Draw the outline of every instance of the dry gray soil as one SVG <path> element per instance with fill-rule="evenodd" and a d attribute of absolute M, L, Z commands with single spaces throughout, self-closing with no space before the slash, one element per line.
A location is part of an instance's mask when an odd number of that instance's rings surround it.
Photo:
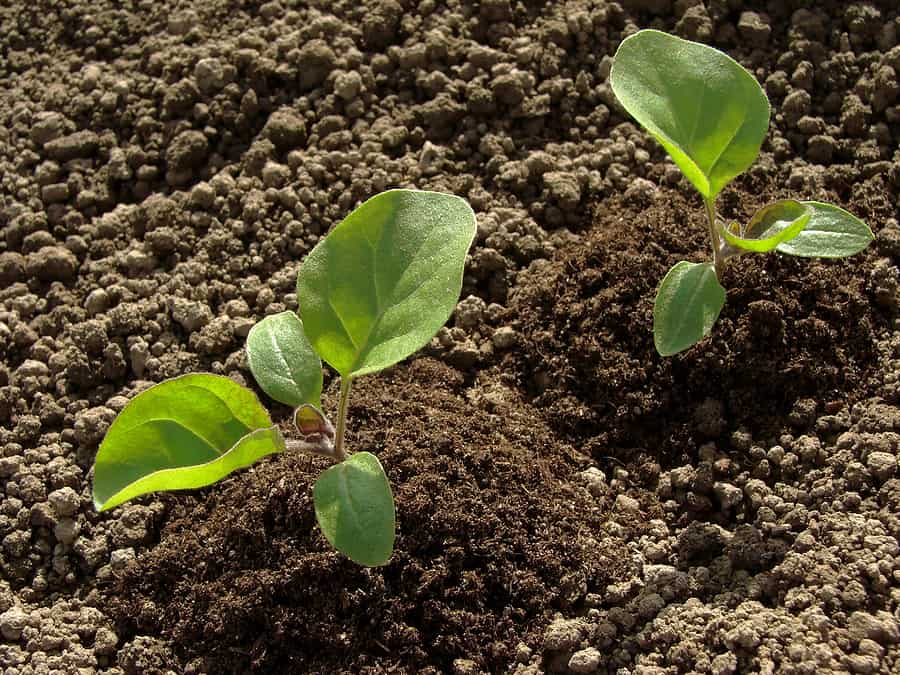
<path fill-rule="evenodd" d="M 642 673 L 900 673 L 900 342 L 898 304 L 900 153 L 900 17 L 896 1 L 550 0 L 275 0 L 11 0 L 0 8 L 0 670 L 5 675 L 48 673 Z M 467 266 L 462 300 L 447 326 L 416 358 L 360 383 L 351 407 L 351 448 L 378 453 L 394 486 L 398 509 L 398 548 L 389 566 L 364 571 L 331 550 L 315 526 L 308 492 L 324 460 L 279 455 L 200 492 L 148 496 L 100 516 L 91 507 L 91 465 L 103 433 L 131 395 L 170 376 L 206 369 L 252 385 L 242 347 L 250 326 L 264 315 L 298 307 L 293 285 L 299 262 L 320 236 L 365 198 L 395 185 L 452 192 L 470 200 L 480 224 Z M 707 255 L 700 202 L 659 148 L 618 109 L 607 82 L 612 55 L 622 38 L 649 26 L 723 48 L 755 74 L 773 103 L 772 124 L 758 163 L 723 193 L 722 213 L 745 218 L 766 200 L 789 196 L 834 201 L 869 222 L 877 239 L 862 255 L 836 262 L 765 257 L 738 260 L 724 275 L 729 301 L 710 339 L 669 360 L 655 354 L 650 333 L 653 291 L 670 264 Z M 330 375 L 325 407 L 336 403 Z"/>

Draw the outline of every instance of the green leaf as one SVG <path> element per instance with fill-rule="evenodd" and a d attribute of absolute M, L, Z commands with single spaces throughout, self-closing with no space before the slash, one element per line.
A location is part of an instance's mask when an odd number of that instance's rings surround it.
<path fill-rule="evenodd" d="M 815 201 L 800 202 L 811 211 L 811 218 L 801 233 L 791 240 L 778 245 L 777 252 L 802 257 L 838 258 L 853 255 L 865 249 L 874 238 L 872 231 L 865 223 L 848 212 L 834 205 Z"/>
<path fill-rule="evenodd" d="M 395 511 L 393 497 L 387 477 L 377 457 L 367 452 L 359 452 L 325 471 L 315 483 L 313 492 L 315 511 L 318 523 L 329 543 L 357 563 L 372 567 L 386 564 L 392 553 L 395 534 Z"/>
<path fill-rule="evenodd" d="M 774 250 L 779 244 L 790 240 L 799 235 L 811 218 L 812 212 L 800 202 L 793 200 L 780 200 L 764 207 L 756 212 L 740 236 L 735 235 L 726 228 L 722 228 L 722 233 L 729 244 L 745 251 L 764 253 Z"/>
<path fill-rule="evenodd" d="M 460 295 L 466 253 L 477 229 L 473 211 L 464 199 L 443 193 L 393 189 L 373 197 L 357 208 L 317 245 L 301 265 L 297 287 L 301 315 L 307 335 L 318 354 L 344 377 L 354 377 L 386 368 L 421 348 L 448 319 Z"/>
<path fill-rule="evenodd" d="M 323 382 L 321 362 L 305 334 L 302 323 L 293 311 L 285 311 L 264 318 L 252 327 L 247 338 L 246 350 L 251 371 L 258 384 L 272 398 L 295 408 L 307 402 L 318 406 Z"/>
<path fill-rule="evenodd" d="M 154 491 L 197 488 L 210 484 L 264 456 L 284 449 L 284 441 L 253 392 L 226 377 L 208 374 L 190 374 L 162 382 L 135 396 L 112 423 L 97 453 L 94 470 L 93 498 L 97 510 L 106 510 L 136 496 Z"/>
<path fill-rule="evenodd" d="M 689 348 L 709 334 L 725 302 L 726 292 L 719 282 L 712 263 L 693 263 L 682 261 L 671 268 L 660 284 L 654 307 L 654 340 L 657 351 L 663 356 L 669 356 Z"/>
<path fill-rule="evenodd" d="M 750 166 L 757 156 L 768 127 L 769 104 L 764 92 L 754 77 L 729 56 L 713 48 L 653 30 L 642 30 L 627 38 L 621 43 L 614 58 L 610 79 L 613 92 L 627 111 L 659 141 L 699 192 L 708 200 L 713 199 L 727 183 Z"/>

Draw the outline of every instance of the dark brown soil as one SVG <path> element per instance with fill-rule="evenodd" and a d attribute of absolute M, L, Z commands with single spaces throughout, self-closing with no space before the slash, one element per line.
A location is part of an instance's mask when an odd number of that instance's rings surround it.
<path fill-rule="evenodd" d="M 516 641 L 536 639 L 555 611 L 576 611 L 585 588 L 609 584 L 630 565 L 620 555 L 623 540 L 601 534 L 610 504 L 571 484 L 574 467 L 586 460 L 547 431 L 537 414 L 513 392 L 497 385 L 465 404 L 460 373 L 426 358 L 390 376 L 361 380 L 350 415 L 362 431 L 351 436 L 352 447 L 377 453 L 388 468 L 398 506 L 398 550 L 388 567 L 368 571 L 333 553 L 316 527 L 308 488 L 327 462 L 284 456 L 230 480 L 190 507 L 181 497 L 161 535 L 162 542 L 129 571 L 114 611 L 127 620 L 127 632 L 166 632 L 184 647 L 179 656 L 212 655 L 201 660 L 203 671 L 326 672 L 340 668 L 352 672 L 443 672 L 463 654 L 491 672 L 513 661 Z M 223 653 L 218 646 L 227 643 L 235 647 Z"/>
<path fill-rule="evenodd" d="M 431 0 L 126 2 L 68 0 L 0 8 L 0 550 L 0 659 L 5 675 L 45 672 L 156 673 L 567 673 L 900 672 L 900 338 L 897 333 L 900 163 L 900 16 L 895 2 L 594 1 Z M 447 326 L 416 358 L 353 385 L 349 448 L 380 456 L 397 501 L 397 546 L 388 566 L 364 570 L 330 549 L 315 524 L 309 493 L 326 460 L 288 455 L 274 457 L 202 491 L 147 496 L 104 515 L 93 511 L 90 468 L 103 433 L 129 397 L 153 383 L 189 371 L 213 371 L 251 385 L 243 341 L 256 319 L 299 306 L 293 287 L 298 264 L 318 239 L 362 200 L 393 185 L 454 192 L 471 201 L 479 223 L 458 307 Z M 864 253 L 839 262 L 745 255 L 726 269 L 727 304 L 710 337 L 675 358 L 659 358 L 651 334 L 654 289 L 672 264 L 709 255 L 700 201 L 657 146 L 619 110 L 607 82 L 611 56 L 624 36 L 649 26 L 722 48 L 754 72 L 772 100 L 771 128 L 758 163 L 725 190 L 718 203 L 723 216 L 745 219 L 768 200 L 789 197 L 833 201 L 870 223 L 877 239 Z M 324 408 L 334 410 L 337 384 L 329 374 Z"/>

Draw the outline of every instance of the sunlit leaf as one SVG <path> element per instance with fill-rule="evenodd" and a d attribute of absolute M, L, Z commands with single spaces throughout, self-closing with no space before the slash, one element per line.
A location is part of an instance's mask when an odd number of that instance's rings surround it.
<path fill-rule="evenodd" d="M 375 196 L 358 207 L 315 247 L 301 265 L 297 286 L 301 316 L 307 336 L 318 354 L 344 377 L 354 377 L 386 368 L 420 349 L 448 319 L 459 298 L 466 253 L 475 235 L 475 215 L 466 201 L 450 194 L 408 190 L 391 190 Z"/>
<path fill-rule="evenodd" d="M 268 454 L 283 451 L 285 443 L 253 392 L 225 377 L 208 374 L 190 374 L 169 380 L 152 387 L 133 398 L 112 423 L 98 451 L 94 469 L 93 499 L 98 510 L 106 510 L 139 495 L 157 491 L 197 488 L 210 484 Z"/>
<path fill-rule="evenodd" d="M 625 109 L 660 142 L 690 181 L 705 198 L 713 199 L 725 185 L 751 165 L 757 156 L 768 127 L 769 104 L 764 92 L 754 77 L 726 54 L 703 44 L 689 41 L 655 30 L 641 30 L 623 41 L 616 52 L 610 76 L 612 90 Z"/>

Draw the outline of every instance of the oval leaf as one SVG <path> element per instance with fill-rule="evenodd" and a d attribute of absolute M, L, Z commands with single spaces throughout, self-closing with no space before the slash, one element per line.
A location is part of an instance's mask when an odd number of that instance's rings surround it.
<path fill-rule="evenodd" d="M 391 190 L 373 197 L 357 208 L 317 245 L 301 265 L 297 286 L 304 328 L 315 351 L 344 377 L 353 377 L 387 368 L 421 348 L 448 319 L 460 295 L 466 253 L 477 229 L 473 211 L 465 200 L 449 194 L 408 190 Z"/>
<path fill-rule="evenodd" d="M 714 267 L 711 263 L 693 263 L 682 261 L 671 268 L 660 284 L 654 306 L 654 340 L 657 351 L 663 356 L 669 356 L 689 348 L 709 334 L 725 302 L 726 292 L 717 279 Z"/>
<path fill-rule="evenodd" d="M 97 453 L 94 470 L 93 499 L 98 510 L 106 510 L 138 495 L 153 491 L 195 488 L 215 482 L 235 470 L 248 465 L 260 457 L 283 449 L 283 441 L 253 392 L 226 377 L 209 374 L 189 374 L 160 383 L 134 397 L 112 423 Z M 269 432 L 244 439 L 258 430 Z"/>
<path fill-rule="evenodd" d="M 736 236 L 726 228 L 722 228 L 722 232 L 727 242 L 733 246 L 746 251 L 761 253 L 772 251 L 781 243 L 792 239 L 800 234 L 811 218 L 811 211 L 800 202 L 793 200 L 780 200 L 764 207 L 756 212 L 740 237 Z"/>
<path fill-rule="evenodd" d="M 293 311 L 285 311 L 264 318 L 252 327 L 247 338 L 246 348 L 250 369 L 259 386 L 273 399 L 294 407 L 307 403 L 319 405 L 323 379 L 320 359 L 307 339 L 302 323 Z"/>
<path fill-rule="evenodd" d="M 659 141 L 699 192 L 708 200 L 713 199 L 727 183 L 750 166 L 757 156 L 768 127 L 769 104 L 765 94 L 754 77 L 729 56 L 713 48 L 653 30 L 642 30 L 623 40 L 615 54 L 610 79 L 613 92 L 626 110 Z"/>
<path fill-rule="evenodd" d="M 387 564 L 392 553 L 395 534 L 395 510 L 392 492 L 386 475 L 378 459 L 371 453 L 359 452 L 325 471 L 315 483 L 313 493 L 316 518 L 326 538 L 332 546 L 357 563 L 371 567 Z"/>
<path fill-rule="evenodd" d="M 777 246 L 777 252 L 802 257 L 838 258 L 853 255 L 865 249 L 874 238 L 872 231 L 865 223 L 848 212 L 832 204 L 813 201 L 800 202 L 812 213 L 810 219 L 801 233 L 794 238 Z"/>

